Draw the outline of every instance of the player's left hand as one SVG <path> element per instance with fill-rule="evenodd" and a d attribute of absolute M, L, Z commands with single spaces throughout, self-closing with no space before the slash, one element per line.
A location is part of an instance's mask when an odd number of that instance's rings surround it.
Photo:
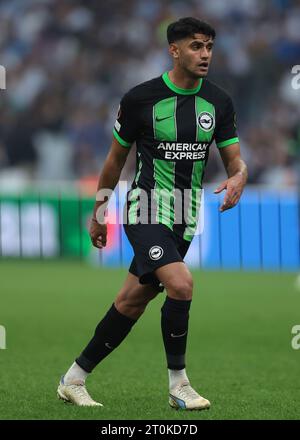
<path fill-rule="evenodd" d="M 226 192 L 223 203 L 218 210 L 221 212 L 233 208 L 238 202 L 240 198 L 246 182 L 244 177 L 242 173 L 238 173 L 222 182 L 214 192 L 216 195 L 226 189 Z"/>

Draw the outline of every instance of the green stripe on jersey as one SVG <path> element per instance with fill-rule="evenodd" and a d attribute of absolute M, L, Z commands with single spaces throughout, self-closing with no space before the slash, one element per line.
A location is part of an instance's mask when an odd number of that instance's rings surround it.
<path fill-rule="evenodd" d="M 210 103 L 204 99 L 196 95 L 195 100 L 196 123 L 197 131 L 196 136 L 197 142 L 210 142 L 212 138 L 214 132 L 215 124 L 215 106 Z M 207 112 L 208 120 L 212 122 L 212 126 L 204 129 L 204 123 L 202 127 L 199 122 L 199 117 L 202 113 L 204 118 Z"/>
<path fill-rule="evenodd" d="M 195 233 L 197 226 L 198 219 L 200 210 L 201 196 L 201 187 L 202 177 L 205 165 L 204 161 L 195 161 L 193 164 L 192 176 L 191 183 L 190 198 L 188 206 L 187 217 L 186 221 L 187 225 L 184 232 L 183 238 L 188 241 L 191 241 Z"/>
<path fill-rule="evenodd" d="M 138 182 L 141 172 L 142 166 L 141 154 L 142 153 L 138 152 L 138 170 L 135 177 L 134 181 L 137 186 Z"/>
<path fill-rule="evenodd" d="M 131 191 L 129 195 L 130 207 L 128 213 L 128 223 L 131 224 L 136 224 L 137 220 L 137 213 L 139 205 L 138 200 L 140 195 L 141 189 L 137 187 L 135 189 Z M 138 170 L 134 180 L 134 182 L 137 186 L 141 171 L 142 167 L 142 162 L 140 158 L 141 154 L 142 153 L 138 152 L 139 163 L 138 166 Z"/>
<path fill-rule="evenodd" d="M 174 196 L 175 174 L 175 162 L 158 159 L 153 159 L 155 187 L 154 188 L 154 199 L 157 205 L 156 210 L 156 222 L 164 224 L 173 230 L 174 218 Z"/>
<path fill-rule="evenodd" d="M 220 148 L 228 146 L 239 142 L 239 138 L 237 137 L 229 139 L 228 140 L 217 143 L 217 147 Z"/>
<path fill-rule="evenodd" d="M 177 137 L 176 114 L 177 101 L 177 97 L 171 97 L 160 101 L 154 105 L 153 110 L 153 124 L 154 138 L 158 140 L 167 141 L 176 141 Z"/>
<path fill-rule="evenodd" d="M 128 224 L 136 224 L 137 222 L 137 214 L 139 203 L 139 198 L 141 190 L 142 189 L 138 187 L 132 190 L 131 190 L 129 195 L 130 207 L 128 213 Z"/>
<path fill-rule="evenodd" d="M 114 136 L 121 145 L 127 148 L 130 147 L 131 147 L 131 143 L 128 142 L 122 139 L 115 129 L 113 129 L 113 134 Z"/>

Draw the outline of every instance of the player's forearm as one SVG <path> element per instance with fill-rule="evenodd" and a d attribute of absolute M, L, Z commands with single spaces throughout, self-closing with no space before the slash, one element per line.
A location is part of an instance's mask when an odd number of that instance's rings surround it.
<path fill-rule="evenodd" d="M 248 176 L 247 166 L 245 162 L 240 158 L 235 158 L 237 159 L 232 160 L 227 164 L 226 169 L 227 174 L 229 178 L 239 174 L 240 175 L 241 175 L 246 183 Z"/>
<path fill-rule="evenodd" d="M 97 189 L 96 201 L 94 207 L 93 214 L 93 218 L 96 218 L 96 214 L 99 208 L 102 207 L 102 211 L 106 208 L 109 201 L 109 194 L 113 191 L 117 184 L 119 180 L 123 166 L 123 163 L 118 163 L 108 157 L 104 165 L 99 177 Z"/>

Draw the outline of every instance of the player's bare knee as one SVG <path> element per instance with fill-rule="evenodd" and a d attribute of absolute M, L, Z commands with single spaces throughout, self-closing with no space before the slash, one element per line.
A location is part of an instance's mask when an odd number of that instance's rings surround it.
<path fill-rule="evenodd" d="M 170 282 L 169 286 L 167 288 L 168 295 L 176 299 L 188 300 L 192 299 L 193 289 L 193 281 L 191 277 L 186 277 L 183 279 L 174 279 L 174 280 Z"/>

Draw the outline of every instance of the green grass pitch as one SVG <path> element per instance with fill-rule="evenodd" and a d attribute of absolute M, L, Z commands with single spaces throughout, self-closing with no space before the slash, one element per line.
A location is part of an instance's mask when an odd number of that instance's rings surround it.
<path fill-rule="evenodd" d="M 211 410 L 203 412 L 188 412 L 172 410 L 168 405 L 167 371 L 160 330 L 160 309 L 166 293 L 161 294 L 153 301 L 122 345 L 102 362 L 87 381 L 91 395 L 104 404 L 103 408 L 80 408 L 61 402 L 55 397 L 58 380 L 91 337 L 96 325 L 111 304 L 126 274 L 126 270 L 92 268 L 83 263 L 69 262 L 24 262 L 2 261 L 0 267 L 0 324 L 6 327 L 7 348 L 0 351 L 0 419 L 160 419 L 183 420 L 208 419 L 300 419 L 299 403 L 300 399 L 299 372 L 300 350 L 293 350 L 291 344 L 293 326 L 300 323 L 300 292 L 294 288 L 295 274 L 220 272 L 193 271 L 195 287 L 191 313 L 187 357 L 187 369 L 193 387 L 212 402 Z"/>

